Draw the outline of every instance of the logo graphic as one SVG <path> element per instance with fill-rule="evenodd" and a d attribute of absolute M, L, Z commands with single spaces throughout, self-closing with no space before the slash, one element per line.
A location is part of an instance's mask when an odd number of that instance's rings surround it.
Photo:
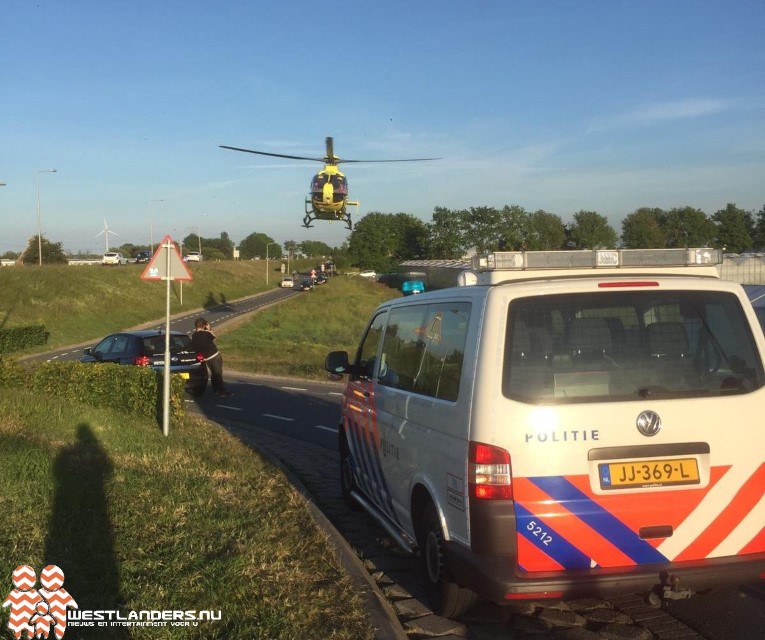
<path fill-rule="evenodd" d="M 637 418 L 636 425 L 639 432 L 644 436 L 651 437 L 657 434 L 660 430 L 662 426 L 661 419 L 657 413 L 649 410 L 641 412 Z"/>
<path fill-rule="evenodd" d="M 60 640 L 64 637 L 67 624 L 67 608 L 78 609 L 77 603 L 63 587 L 64 572 L 57 565 L 47 565 L 40 574 L 41 589 L 36 590 L 36 571 L 27 565 L 19 565 L 12 574 L 13 590 L 2 603 L 2 607 L 11 607 L 8 626 L 15 638 L 19 640 L 24 632 L 27 639 L 38 638 L 48 638 L 52 627 L 56 638 Z"/>

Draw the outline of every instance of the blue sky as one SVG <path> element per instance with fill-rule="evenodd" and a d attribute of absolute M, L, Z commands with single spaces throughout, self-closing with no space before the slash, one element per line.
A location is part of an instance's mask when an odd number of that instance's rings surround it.
<path fill-rule="evenodd" d="M 102 251 L 105 217 L 113 244 L 156 242 L 167 233 L 178 239 L 192 232 L 214 238 L 225 230 L 235 243 L 254 232 L 264 232 L 278 241 L 315 239 L 337 247 L 349 236 L 343 224 L 317 222 L 311 230 L 300 226 L 308 184 L 321 164 L 255 156 L 219 149 L 220 144 L 308 156 L 323 156 L 325 136 L 334 136 L 335 153 L 342 158 L 376 159 L 438 156 L 442 160 L 424 163 L 344 165 L 352 197 L 361 201 L 360 217 L 371 211 L 411 213 L 428 222 L 436 205 L 451 208 L 515 205 L 554 212 L 567 222 L 582 208 L 603 214 L 619 232 L 622 218 L 641 206 L 670 207 L 691 205 L 711 214 L 731 202 L 755 212 L 765 204 L 765 8 L 763 0 L 716 2 L 700 0 L 583 1 L 434 0 L 337 3 L 241 1 L 3 0 L 0 28 L 0 183 L 0 252 L 21 250 L 36 231 L 37 183 L 43 234 L 66 249 Z"/>

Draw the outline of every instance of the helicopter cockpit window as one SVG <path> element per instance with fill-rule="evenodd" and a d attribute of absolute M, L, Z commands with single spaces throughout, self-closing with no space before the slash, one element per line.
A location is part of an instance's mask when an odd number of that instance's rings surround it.
<path fill-rule="evenodd" d="M 321 192 L 324 186 L 327 182 L 327 176 L 322 174 L 318 174 L 314 176 L 311 185 L 311 192 Z"/>
<path fill-rule="evenodd" d="M 348 191 L 348 186 L 345 177 L 336 175 L 331 177 L 331 183 L 336 194 L 347 195 Z"/>

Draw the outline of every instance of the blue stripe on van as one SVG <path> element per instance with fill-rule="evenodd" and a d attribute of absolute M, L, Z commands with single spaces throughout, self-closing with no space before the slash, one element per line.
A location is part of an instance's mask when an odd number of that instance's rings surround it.
<path fill-rule="evenodd" d="M 564 476 L 528 478 L 535 484 L 577 517 L 609 541 L 616 547 L 638 564 L 667 562 L 669 560 L 650 544 L 644 540 L 612 514 L 604 509 L 573 485 Z"/>
<path fill-rule="evenodd" d="M 553 528 L 516 502 L 515 507 L 517 527 L 517 532 L 539 549 L 567 570 L 590 568 L 590 558 L 569 542 Z"/>
<path fill-rule="evenodd" d="M 346 431 L 350 450 L 354 468 L 356 472 L 355 477 L 360 489 L 368 495 L 371 495 L 369 490 L 368 475 L 365 464 L 362 447 L 361 446 L 359 432 L 361 428 L 357 421 L 349 417 Z"/>
<path fill-rule="evenodd" d="M 374 446 L 374 434 L 372 430 L 371 418 L 368 414 L 360 421 L 354 421 L 350 429 L 353 440 L 352 453 L 356 454 L 357 460 L 353 461 L 359 466 L 361 472 L 357 477 L 361 489 L 372 501 L 380 509 L 395 522 L 399 523 L 393 508 L 392 498 L 384 475 L 379 457 L 379 453 Z M 366 425 L 361 425 L 362 421 L 366 422 Z M 372 442 L 368 443 L 367 436 Z"/>

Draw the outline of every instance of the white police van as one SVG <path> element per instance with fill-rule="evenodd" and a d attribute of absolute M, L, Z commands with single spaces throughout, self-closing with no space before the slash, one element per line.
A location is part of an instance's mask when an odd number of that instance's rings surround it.
<path fill-rule="evenodd" d="M 463 613 L 478 595 L 495 602 L 641 591 L 675 599 L 716 585 L 753 583 L 765 579 L 765 429 L 761 428 L 765 398 L 765 339 L 741 286 L 718 278 L 719 251 L 710 249 L 657 250 L 500 252 L 475 261 L 473 269 L 461 275 L 465 285 L 388 301 L 376 309 L 351 362 L 346 352 L 330 352 L 324 366 L 333 374 L 349 374 L 340 422 L 341 488 L 347 500 L 366 509 L 402 547 L 421 555 L 424 572 L 440 599 L 439 612 L 452 617 Z"/>

